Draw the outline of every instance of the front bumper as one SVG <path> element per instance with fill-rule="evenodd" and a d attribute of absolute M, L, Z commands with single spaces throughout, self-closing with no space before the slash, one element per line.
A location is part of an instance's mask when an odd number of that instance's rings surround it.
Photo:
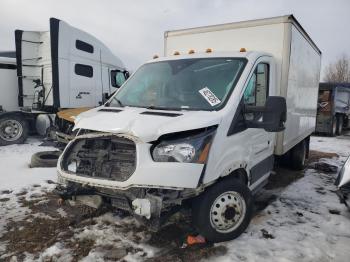
<path fill-rule="evenodd" d="M 97 209 L 103 205 L 110 206 L 147 219 L 154 230 L 157 230 L 161 219 L 175 211 L 178 211 L 183 201 L 196 195 L 196 190 L 174 190 L 160 189 L 138 188 L 132 188 L 125 190 L 113 190 L 109 189 L 85 186 L 70 182 L 65 185 L 58 185 L 53 192 L 60 196 L 63 200 L 67 201 L 72 205 L 80 204 L 92 207 Z"/>

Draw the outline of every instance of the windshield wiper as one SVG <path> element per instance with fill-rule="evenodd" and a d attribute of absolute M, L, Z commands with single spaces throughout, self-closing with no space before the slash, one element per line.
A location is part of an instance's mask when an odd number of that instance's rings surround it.
<path fill-rule="evenodd" d="M 118 103 L 120 107 L 125 107 L 125 105 L 117 98 L 113 98 L 113 100 L 114 100 Z M 105 106 L 109 107 L 112 101 L 111 101 L 107 103 L 106 102 Z"/>

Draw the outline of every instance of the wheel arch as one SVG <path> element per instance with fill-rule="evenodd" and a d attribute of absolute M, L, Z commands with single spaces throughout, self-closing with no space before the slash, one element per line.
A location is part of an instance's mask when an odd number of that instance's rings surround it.
<path fill-rule="evenodd" d="M 3 111 L 5 112 L 0 112 L 0 118 L 3 117 L 11 116 L 13 115 L 20 116 L 25 118 L 24 113 L 20 111 Z"/>
<path fill-rule="evenodd" d="M 229 174 L 225 175 L 219 177 L 217 181 L 218 182 L 225 179 L 238 179 L 244 183 L 246 185 L 248 185 L 249 181 L 249 178 L 248 173 L 245 169 L 241 167 L 241 168 L 236 169 L 230 172 Z"/>

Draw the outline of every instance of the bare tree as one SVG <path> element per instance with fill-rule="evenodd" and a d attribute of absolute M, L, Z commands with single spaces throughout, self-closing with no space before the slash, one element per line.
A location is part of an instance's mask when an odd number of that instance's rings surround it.
<path fill-rule="evenodd" d="M 326 67 L 324 80 L 327 82 L 334 82 L 345 83 L 350 82 L 350 60 L 348 56 L 344 54 L 334 63 L 331 63 Z"/>

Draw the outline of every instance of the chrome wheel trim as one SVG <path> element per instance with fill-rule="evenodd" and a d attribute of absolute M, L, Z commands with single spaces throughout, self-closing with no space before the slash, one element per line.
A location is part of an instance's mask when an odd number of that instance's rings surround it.
<path fill-rule="evenodd" d="M 0 138 L 6 141 L 10 142 L 18 140 L 22 135 L 23 133 L 23 127 L 21 123 L 19 121 L 11 119 L 12 120 L 6 120 L 0 123 Z"/>
<path fill-rule="evenodd" d="M 217 232 L 224 233 L 228 233 L 233 231 L 240 226 L 245 216 L 247 210 L 245 201 L 241 194 L 237 192 L 233 191 L 227 191 L 222 194 L 216 198 L 211 207 L 210 212 L 210 221 L 211 225 Z"/>

